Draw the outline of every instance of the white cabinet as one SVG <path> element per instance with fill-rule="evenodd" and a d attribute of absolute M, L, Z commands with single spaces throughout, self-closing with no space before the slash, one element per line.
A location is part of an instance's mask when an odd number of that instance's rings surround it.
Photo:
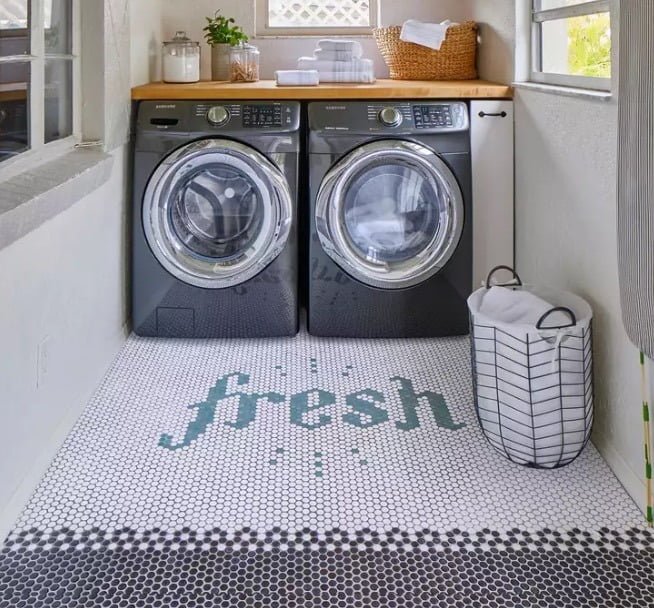
<path fill-rule="evenodd" d="M 473 288 L 478 288 L 491 269 L 499 264 L 514 267 L 514 118 L 512 101 L 488 100 L 473 100 L 471 104 L 471 137 L 473 204 Z"/>

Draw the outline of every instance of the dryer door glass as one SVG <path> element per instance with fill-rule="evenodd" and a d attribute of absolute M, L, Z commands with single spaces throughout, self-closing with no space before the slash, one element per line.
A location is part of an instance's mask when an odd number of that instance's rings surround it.
<path fill-rule="evenodd" d="M 425 249 L 439 229 L 440 218 L 438 206 L 433 202 L 439 200 L 439 193 L 422 172 L 405 164 L 382 162 L 354 176 L 345 192 L 343 203 L 343 221 L 346 234 L 354 248 L 367 259 L 381 263 L 395 263 L 409 261 Z"/>
<path fill-rule="evenodd" d="M 191 285 L 208 288 L 223 288 L 238 285 L 257 275 L 278 256 L 287 241 L 293 216 L 293 206 L 289 186 L 281 170 L 264 156 L 248 146 L 229 140 L 212 139 L 195 142 L 179 149 L 164 160 L 154 173 L 146 190 L 143 206 L 143 224 L 148 244 L 162 266 L 174 276 Z"/>
<path fill-rule="evenodd" d="M 455 177 L 445 162 L 433 150 L 414 142 L 398 140 L 380 140 L 361 146 L 342 159 L 325 176 L 316 201 L 316 227 L 323 248 L 348 274 L 368 285 L 388 289 L 399 289 L 419 284 L 438 273 L 454 254 L 462 234 L 464 218 L 463 195 Z"/>

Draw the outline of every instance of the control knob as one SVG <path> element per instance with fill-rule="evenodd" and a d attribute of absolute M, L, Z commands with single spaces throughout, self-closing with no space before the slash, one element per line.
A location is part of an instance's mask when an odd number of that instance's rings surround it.
<path fill-rule="evenodd" d="M 397 127 L 402 123 L 403 119 L 403 115 L 397 108 L 393 107 L 386 107 L 379 112 L 378 117 L 379 121 L 384 125 L 390 127 Z"/>
<path fill-rule="evenodd" d="M 208 110 L 207 114 L 207 118 L 208 122 L 214 126 L 219 126 L 225 124 L 228 120 L 230 116 L 229 111 L 223 106 L 213 106 Z"/>

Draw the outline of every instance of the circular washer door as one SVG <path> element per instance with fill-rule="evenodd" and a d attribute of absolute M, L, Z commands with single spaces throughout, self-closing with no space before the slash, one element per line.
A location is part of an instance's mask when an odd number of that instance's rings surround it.
<path fill-rule="evenodd" d="M 430 149 L 414 142 L 399 140 L 378 140 L 357 148 L 338 162 L 325 176 L 318 193 L 315 215 L 316 227 L 322 246 L 328 255 L 351 276 L 368 285 L 386 289 L 400 289 L 416 285 L 435 275 L 449 260 L 455 252 L 463 230 L 464 215 L 463 196 L 455 177 L 447 165 Z"/>
<path fill-rule="evenodd" d="M 286 244 L 293 217 L 293 206 L 289 185 L 279 168 L 255 149 L 231 140 L 209 139 L 197 141 L 182 147 L 165 158 L 152 175 L 145 192 L 142 213 L 145 236 L 152 252 L 165 269 L 178 279 L 194 286 L 206 288 L 225 288 L 240 284 L 255 276 L 276 258 Z"/>

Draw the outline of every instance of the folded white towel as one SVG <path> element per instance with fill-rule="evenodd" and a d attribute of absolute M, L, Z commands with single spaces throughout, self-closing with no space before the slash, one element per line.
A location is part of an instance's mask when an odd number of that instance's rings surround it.
<path fill-rule="evenodd" d="M 319 84 L 319 74 L 317 70 L 279 70 L 275 72 L 276 82 L 278 86 L 315 86 Z"/>
<path fill-rule="evenodd" d="M 535 325 L 543 315 L 555 306 L 528 291 L 498 286 L 493 286 L 485 292 L 479 308 L 480 313 L 494 320 L 505 323 Z M 556 312 L 547 317 L 543 325 L 543 329 L 570 325 L 571 319 L 566 313 Z"/>
<path fill-rule="evenodd" d="M 447 20 L 440 23 L 426 23 L 415 20 L 408 20 L 404 22 L 400 35 L 400 39 L 406 42 L 410 42 L 431 48 L 436 50 L 440 49 L 446 37 L 449 27 L 457 24 Z"/>
<path fill-rule="evenodd" d="M 376 79 L 373 73 L 356 71 L 358 72 L 321 72 L 319 73 L 320 83 L 343 83 L 366 84 L 373 84 L 376 80 Z"/>
<path fill-rule="evenodd" d="M 321 71 L 340 72 L 372 71 L 374 67 L 373 60 L 364 58 L 357 58 L 347 61 L 322 60 L 315 57 L 299 57 L 297 66 L 299 70 L 312 69 Z"/>
<path fill-rule="evenodd" d="M 297 66 L 299 70 L 318 70 L 320 82 L 330 82 L 375 83 L 374 66 L 372 59 L 358 58 L 348 61 L 334 61 L 320 60 L 315 57 L 300 57 Z"/>
<path fill-rule="evenodd" d="M 355 57 L 362 57 L 362 46 L 358 41 L 335 39 L 323 39 L 318 42 L 318 49 L 333 51 L 351 51 Z"/>
<path fill-rule="evenodd" d="M 360 47 L 357 49 L 340 50 L 322 49 L 319 48 L 314 51 L 314 55 L 318 60 L 339 61 L 351 61 L 362 57 L 362 50 Z"/>

